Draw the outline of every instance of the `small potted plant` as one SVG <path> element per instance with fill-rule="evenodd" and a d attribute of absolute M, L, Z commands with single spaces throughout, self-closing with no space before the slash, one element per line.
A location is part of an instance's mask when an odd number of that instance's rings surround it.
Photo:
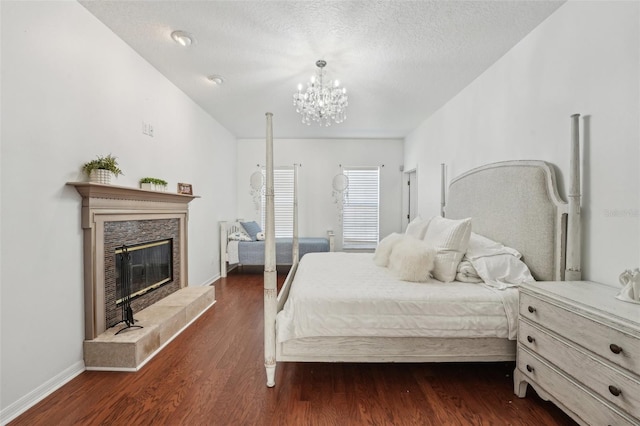
<path fill-rule="evenodd" d="M 83 165 L 83 169 L 89 177 L 90 182 L 105 184 L 109 184 L 111 180 L 112 175 L 116 177 L 122 174 L 122 170 L 118 167 L 117 158 L 110 154 L 106 156 L 98 156 L 97 159 L 88 162 Z"/>
<path fill-rule="evenodd" d="M 145 177 L 140 180 L 140 185 L 141 189 L 149 190 L 162 191 L 166 191 L 168 183 L 165 180 L 156 178 L 149 177 Z"/>

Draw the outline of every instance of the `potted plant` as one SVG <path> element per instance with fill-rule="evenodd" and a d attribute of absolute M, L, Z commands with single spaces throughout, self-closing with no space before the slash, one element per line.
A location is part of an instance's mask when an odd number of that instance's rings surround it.
<path fill-rule="evenodd" d="M 118 167 L 117 158 L 110 154 L 106 156 L 98 156 L 97 159 L 88 162 L 83 165 L 83 169 L 89 177 L 90 182 L 110 184 L 112 174 L 116 177 L 121 174 L 123 174 L 121 169 Z"/>
<path fill-rule="evenodd" d="M 168 183 L 165 180 L 156 178 L 149 177 L 145 177 L 140 180 L 140 185 L 141 189 L 149 190 L 162 191 L 166 191 Z"/>

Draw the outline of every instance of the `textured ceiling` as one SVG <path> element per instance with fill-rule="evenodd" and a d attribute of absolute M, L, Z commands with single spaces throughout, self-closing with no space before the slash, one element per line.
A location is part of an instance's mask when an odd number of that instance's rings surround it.
<path fill-rule="evenodd" d="M 274 136 L 280 138 L 402 138 L 459 92 L 558 8 L 564 1 L 525 0 L 495 1 L 107 1 L 81 1 L 81 4 L 238 138 L 263 138 L 265 133 L 264 112 L 274 112 Z M 328 78 L 338 78 L 348 91 L 349 103 L 346 122 L 328 127 L 303 125 L 292 104 L 292 96 L 299 82 L 305 84 L 313 73 L 317 59 L 326 59 Z M 192 34 L 197 42 L 187 49 L 171 41 L 170 32 L 181 29 Z M 220 86 L 214 86 L 205 78 L 212 74 L 223 75 L 225 82 Z"/>

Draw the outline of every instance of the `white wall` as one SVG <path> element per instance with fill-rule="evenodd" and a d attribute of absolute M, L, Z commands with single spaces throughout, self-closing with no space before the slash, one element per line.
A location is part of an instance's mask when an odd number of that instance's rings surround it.
<path fill-rule="evenodd" d="M 426 120 L 405 139 L 405 168 L 419 168 L 420 212 L 424 215 L 438 214 L 438 197 L 435 184 L 439 178 L 439 163 L 448 164 L 448 178 L 454 177 L 470 168 L 489 162 L 514 159 L 541 159 L 555 164 L 561 170 L 560 181 L 568 188 L 570 126 L 569 115 L 580 112 L 584 117 L 583 178 L 584 189 L 583 208 L 583 276 L 587 279 L 616 284 L 618 275 L 626 268 L 637 267 L 640 259 L 640 104 L 640 4 L 636 2 L 595 2 L 569 1 L 438 112 Z"/>
<path fill-rule="evenodd" d="M 192 182 L 195 194 L 202 196 L 190 203 L 189 232 L 189 280 L 191 285 L 209 285 L 219 274 L 218 220 L 236 215 L 235 159 L 236 139 L 77 2 L 10 2 L 2 1 L 2 50 L 1 241 L 2 246 L 1 291 L 1 404 L 3 421 L 84 368 L 82 346 L 84 336 L 82 235 L 80 219 L 81 197 L 65 182 L 84 180 L 80 166 L 97 155 L 116 154 L 125 174 L 115 184 L 136 187 L 138 179 L 144 176 L 160 177 L 168 181 L 170 189 L 175 191 L 177 182 Z M 142 135 L 142 120 L 155 127 L 155 138 Z"/>
<path fill-rule="evenodd" d="M 299 236 L 326 236 L 327 229 L 333 229 L 336 234 L 336 249 L 341 249 L 341 226 L 332 195 L 332 181 L 334 176 L 342 171 L 339 166 L 381 166 L 380 179 L 380 237 L 401 230 L 401 180 L 402 174 L 399 170 L 403 157 L 403 140 L 325 139 L 275 139 L 274 144 L 274 167 L 289 166 L 295 163 L 302 164 L 299 173 Z M 265 166 L 265 140 L 241 139 L 238 143 L 238 161 L 237 174 L 238 190 L 237 197 L 239 217 L 256 220 L 260 223 L 259 211 L 254 208 L 253 200 L 250 194 L 250 176 L 258 169 L 257 165 Z M 274 117 L 274 131 L 277 131 L 277 117 Z"/>

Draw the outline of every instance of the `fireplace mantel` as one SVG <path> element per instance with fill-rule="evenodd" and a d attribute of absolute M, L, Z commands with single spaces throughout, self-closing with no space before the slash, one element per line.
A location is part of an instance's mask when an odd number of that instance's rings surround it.
<path fill-rule="evenodd" d="M 86 182 L 69 182 L 68 185 L 74 186 L 79 193 L 85 198 L 91 199 L 92 198 L 102 199 L 123 200 L 148 201 L 160 202 L 181 203 L 187 204 L 195 198 L 199 198 L 198 196 L 158 191 L 145 190 L 136 188 Z"/>
<path fill-rule="evenodd" d="M 106 222 L 169 219 L 179 219 L 180 248 L 179 252 L 180 288 L 188 286 L 188 257 L 187 253 L 188 205 L 196 196 L 165 192 L 144 190 L 135 188 L 86 182 L 69 182 L 68 185 L 74 186 L 82 198 L 82 223 L 84 243 L 84 284 L 85 316 L 85 340 L 93 340 L 106 330 L 104 304 L 105 300 L 104 289 L 105 276 L 104 247 L 104 231 Z"/>

